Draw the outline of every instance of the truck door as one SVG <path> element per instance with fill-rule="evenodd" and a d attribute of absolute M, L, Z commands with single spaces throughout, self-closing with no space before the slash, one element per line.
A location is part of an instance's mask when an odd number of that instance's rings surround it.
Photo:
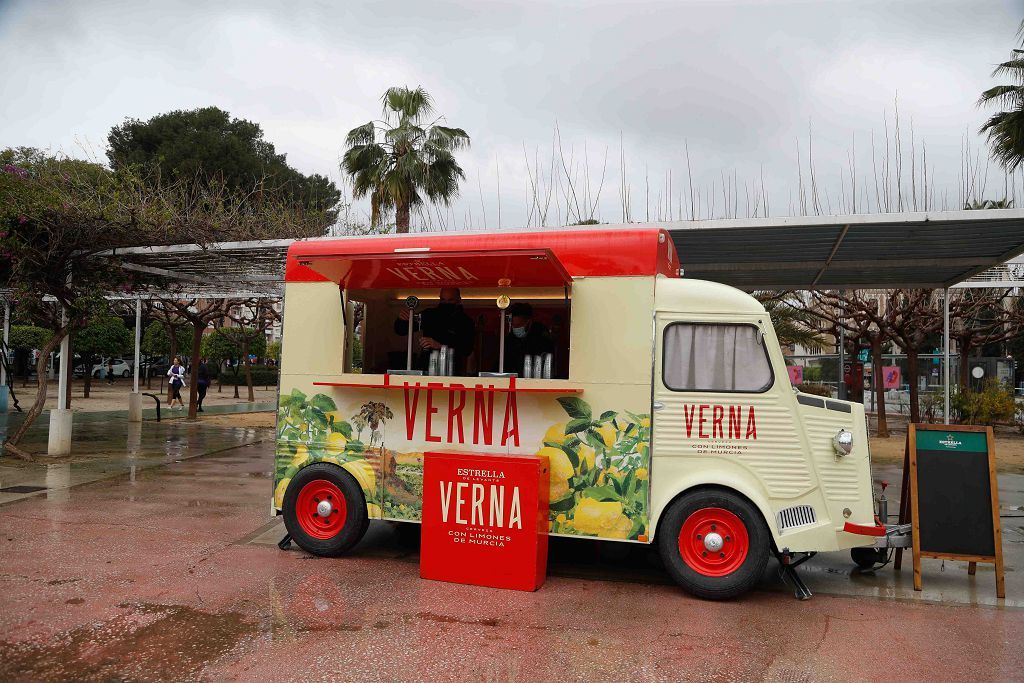
<path fill-rule="evenodd" d="M 768 348 L 777 344 L 772 328 L 752 316 L 748 323 L 714 319 L 688 320 L 678 313 L 657 315 L 658 336 L 653 395 L 653 451 L 656 458 L 670 457 L 692 459 L 686 470 L 712 463 L 732 477 L 751 477 L 750 485 L 765 491 L 771 498 L 790 498 L 806 492 L 812 487 L 811 471 L 801 445 L 794 395 L 786 374 L 773 372 L 772 350 L 777 357 L 775 365 L 782 364 L 781 350 Z M 662 467 L 661 471 L 680 471 L 672 467 Z"/>

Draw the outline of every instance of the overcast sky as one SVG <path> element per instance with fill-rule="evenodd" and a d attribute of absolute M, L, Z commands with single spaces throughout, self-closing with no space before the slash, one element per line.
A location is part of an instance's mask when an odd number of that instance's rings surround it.
<path fill-rule="evenodd" d="M 169 110 L 214 105 L 261 124 L 267 137 L 298 169 L 343 180 L 337 166 L 347 130 L 380 115 L 379 97 L 389 85 L 423 85 L 450 124 L 467 129 L 473 146 L 460 156 L 467 175 L 459 202 L 441 216 L 431 213 L 432 226 L 483 225 L 509 227 L 539 222 L 529 210 L 530 182 L 523 151 L 540 160 L 542 188 L 551 183 L 553 128 L 560 127 L 565 168 L 555 165 L 556 184 L 547 211 L 548 224 L 566 223 L 566 171 L 572 178 L 580 213 L 608 222 L 621 222 L 624 181 L 633 220 L 677 218 L 690 217 L 691 200 L 685 151 L 688 147 L 694 187 L 693 207 L 701 217 L 764 212 L 759 196 L 768 195 L 771 216 L 816 211 L 808 170 L 808 145 L 811 141 L 820 212 L 875 211 L 889 124 L 891 208 L 895 208 L 894 104 L 898 95 L 904 201 L 924 209 L 922 141 L 926 144 L 929 200 L 936 209 L 962 201 L 965 146 L 973 164 L 979 152 L 983 179 L 987 154 L 977 132 L 987 113 L 975 106 L 978 94 L 992 84 L 991 67 L 1009 56 L 1024 9 L 1024 0 L 953 1 L 675 2 L 567 2 L 462 0 L 366 2 L 197 2 L 0 0 L 0 103 L 0 146 L 28 145 L 103 159 L 107 132 L 127 117 L 144 119 Z M 1003 176 L 993 164 L 982 194 L 997 199 L 1004 193 Z M 803 162 L 804 204 L 799 197 L 797 142 Z M 857 204 L 853 204 L 850 167 L 855 167 Z M 584 144 L 589 162 L 589 194 L 583 168 Z M 596 197 L 606 150 L 605 184 Z M 910 162 L 912 122 L 916 162 Z"/>

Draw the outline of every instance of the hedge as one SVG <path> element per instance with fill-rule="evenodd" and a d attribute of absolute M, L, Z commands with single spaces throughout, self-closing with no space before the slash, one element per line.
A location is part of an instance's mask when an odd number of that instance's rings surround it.
<path fill-rule="evenodd" d="M 255 365 L 251 367 L 251 372 L 254 386 L 274 386 L 278 385 L 279 367 L 272 367 Z M 236 376 L 233 369 L 224 369 L 220 374 L 224 385 L 231 386 L 235 384 L 242 386 L 246 385 L 245 376 L 245 367 L 240 365 Z M 213 376 L 211 372 L 211 380 Z"/>

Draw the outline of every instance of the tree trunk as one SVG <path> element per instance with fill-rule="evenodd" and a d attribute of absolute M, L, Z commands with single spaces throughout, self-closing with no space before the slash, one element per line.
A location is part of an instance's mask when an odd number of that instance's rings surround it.
<path fill-rule="evenodd" d="M 200 358 L 203 328 L 195 322 L 192 344 L 190 368 L 189 397 L 189 402 L 188 417 L 194 420 L 197 416 L 198 402 L 197 403 L 198 391 L 198 366 Z"/>
<path fill-rule="evenodd" d="M 959 390 L 962 392 L 969 390 L 970 386 L 969 379 L 969 353 L 973 346 L 966 343 L 966 340 L 957 340 L 957 346 L 959 354 L 958 371 L 958 378 Z"/>
<path fill-rule="evenodd" d="M 396 233 L 409 233 L 410 229 L 410 204 L 406 201 L 401 201 L 397 204 L 396 211 Z"/>
<path fill-rule="evenodd" d="M 239 389 L 238 376 L 238 372 L 239 366 L 235 365 L 233 368 L 233 383 L 234 391 L 233 398 L 238 399 L 240 398 Z"/>
<path fill-rule="evenodd" d="M 218 374 L 217 378 L 218 382 L 218 393 L 222 393 L 223 386 L 224 368 L 224 364 L 222 360 L 218 362 Z"/>
<path fill-rule="evenodd" d="M 90 396 L 92 373 L 92 367 L 93 363 L 91 354 L 86 354 L 83 359 L 84 374 L 83 375 L 83 398 L 89 398 Z"/>
<path fill-rule="evenodd" d="M 245 376 L 247 389 L 248 399 L 250 403 L 255 401 L 253 382 L 252 381 L 251 366 L 248 349 L 249 345 L 248 338 L 244 337 L 242 343 L 242 351 L 245 367 Z"/>
<path fill-rule="evenodd" d="M 885 406 L 885 393 L 882 366 L 882 344 L 881 335 L 873 335 L 871 339 L 872 348 L 873 376 L 874 389 L 876 394 L 876 415 L 877 421 L 876 436 L 885 438 L 889 436 Z"/>
<path fill-rule="evenodd" d="M 4 450 L 22 459 L 29 461 L 33 460 L 31 454 L 17 446 L 28 430 L 42 412 L 47 397 L 48 379 L 45 371 L 51 354 L 70 330 L 68 325 L 59 329 L 47 342 L 41 351 L 37 361 L 37 393 L 34 403 L 19 426 L 3 446 Z"/>
<path fill-rule="evenodd" d="M 918 350 L 913 348 L 906 348 L 908 373 L 910 410 L 910 419 L 912 423 L 921 423 L 918 386 Z"/>
<path fill-rule="evenodd" d="M 70 409 L 74 377 L 74 336 L 69 329 L 68 333 L 70 336 L 68 347 L 68 354 L 71 364 L 67 377 L 68 390 L 64 406 L 65 409 Z"/>

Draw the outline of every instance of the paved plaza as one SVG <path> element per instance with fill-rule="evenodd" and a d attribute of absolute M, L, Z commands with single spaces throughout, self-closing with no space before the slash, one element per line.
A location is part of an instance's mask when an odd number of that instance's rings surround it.
<path fill-rule="evenodd" d="M 24 465 L 6 460 L 0 470 L 0 486 L 45 486 L 43 490 L 0 497 L 0 680 L 181 680 L 190 678 L 252 680 L 662 680 L 916 680 L 933 677 L 938 666 L 944 678 L 1014 679 L 1024 663 L 1018 636 L 1024 624 L 1020 567 L 1024 561 L 1024 476 L 1001 475 L 1008 599 L 996 601 L 992 573 L 983 565 L 972 579 L 961 563 L 925 561 L 925 592 L 913 592 L 908 562 L 901 576 L 888 567 L 871 574 L 855 572 L 845 552 L 816 558 L 800 569 L 815 596 L 810 602 L 797 602 L 776 575 L 773 560 L 759 590 L 733 602 L 711 603 L 692 598 L 670 583 L 651 548 L 554 539 L 548 582 L 534 594 L 423 581 L 418 576 L 416 528 L 376 522 L 351 558 L 319 560 L 297 549 L 279 551 L 280 523 L 270 518 L 271 430 L 176 420 L 144 423 L 136 434 L 122 417 L 115 414 L 76 425 L 84 444 L 107 444 L 65 462 Z"/>

